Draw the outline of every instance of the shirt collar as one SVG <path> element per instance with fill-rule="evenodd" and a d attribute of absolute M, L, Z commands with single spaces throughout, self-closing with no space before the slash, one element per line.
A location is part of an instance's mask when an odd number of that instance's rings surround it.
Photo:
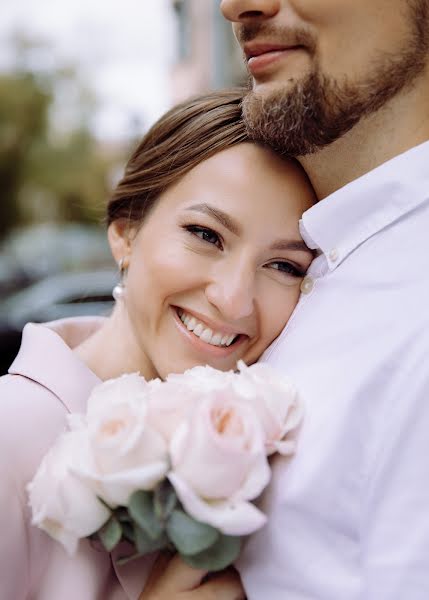
<path fill-rule="evenodd" d="M 335 269 L 349 254 L 370 237 L 391 224 L 429 199 L 429 141 L 428 141 L 394 158 L 335 192 L 309 209 L 304 213 L 300 222 L 301 235 L 310 248 L 319 250 L 325 255 L 330 270 Z"/>
<path fill-rule="evenodd" d="M 85 412 L 87 400 L 94 386 L 102 381 L 81 361 L 72 349 L 82 342 L 100 327 L 104 319 L 89 317 L 81 317 L 61 320 L 44 324 L 29 323 L 24 327 L 21 348 L 15 360 L 9 369 L 9 373 L 26 377 L 44 386 L 57 396 L 69 412 Z"/>

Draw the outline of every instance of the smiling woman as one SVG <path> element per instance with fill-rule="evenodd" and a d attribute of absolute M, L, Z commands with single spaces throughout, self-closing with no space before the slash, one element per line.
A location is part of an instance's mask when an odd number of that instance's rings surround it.
<path fill-rule="evenodd" d="M 7 515 L 0 546 L 0 579 L 4 598 L 70 599 L 78 597 L 83 600 L 139 598 L 152 561 L 140 558 L 133 566 L 121 566 L 83 540 L 74 558 L 69 558 L 53 540 L 31 525 L 27 507 L 25 486 L 33 477 L 41 459 L 65 427 L 67 412 L 83 413 L 92 388 L 102 380 L 138 371 L 148 379 L 181 372 L 200 363 L 223 370 L 234 369 L 239 359 L 252 364 L 283 329 L 298 300 L 301 282 L 313 256 L 299 235 L 298 220 L 314 200 L 313 191 L 303 171 L 294 161 L 285 159 L 248 139 L 241 117 L 242 91 L 215 92 L 175 107 L 152 127 L 132 156 L 108 206 L 108 238 L 122 277 L 115 288 L 116 306 L 108 318 L 75 318 L 24 327 L 22 348 L 8 375 L 0 379 L 1 416 L 0 423 L 0 511 Z M 214 597 L 241 598 L 239 581 L 232 573 L 220 574 L 199 586 L 204 575 L 174 560 L 167 565 L 156 565 L 148 581 L 158 585 L 146 587 L 142 599 L 183 597 L 184 585 L 196 600 L 204 598 L 210 585 Z M 160 581 L 165 594 L 158 594 Z"/>
<path fill-rule="evenodd" d="M 176 107 L 155 125 L 134 153 L 109 205 L 109 238 L 114 258 L 124 267 L 123 292 L 110 319 L 100 331 L 76 350 L 102 379 L 139 369 L 147 378 L 165 377 L 172 372 L 180 372 L 199 364 L 207 364 L 223 370 L 234 368 L 239 359 L 253 363 L 282 330 L 298 300 L 301 282 L 313 256 L 299 236 L 298 219 L 314 200 L 311 188 L 302 170 L 294 161 L 282 159 L 268 149 L 248 141 L 240 113 L 241 91 L 215 93 Z"/>

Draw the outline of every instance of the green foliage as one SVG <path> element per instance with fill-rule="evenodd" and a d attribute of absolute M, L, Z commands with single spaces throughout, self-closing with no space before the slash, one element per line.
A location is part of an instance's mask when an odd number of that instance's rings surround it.
<path fill-rule="evenodd" d="M 211 546 L 198 554 L 188 555 L 182 554 L 183 559 L 194 568 L 207 570 L 213 572 L 221 570 L 233 563 L 238 558 L 241 548 L 241 539 L 238 537 L 228 536 L 220 534 L 216 542 Z"/>
<path fill-rule="evenodd" d="M 0 211 L 0 235 L 21 218 L 19 207 L 19 194 L 25 183 L 29 167 L 29 155 L 34 145 L 40 143 L 46 133 L 48 110 L 52 100 L 52 94 L 39 87 L 33 75 L 27 74 L 0 75 L 0 188 L 1 192 Z"/>
<path fill-rule="evenodd" d="M 98 537 L 103 545 L 107 552 L 111 552 L 117 545 L 120 541 L 122 537 L 122 528 L 118 520 L 113 515 L 98 532 Z"/>
<path fill-rule="evenodd" d="M 119 152 L 106 151 L 95 138 L 90 126 L 96 105 L 92 94 L 80 80 L 72 68 L 53 69 L 42 73 L 31 70 L 28 65 L 35 61 L 27 60 L 38 47 L 29 40 L 16 39 L 16 68 L 8 73 L 0 73 L 0 238 L 15 226 L 39 220 L 95 222 L 101 216 L 108 192 L 108 183 L 112 169 L 122 158 Z M 56 97 L 58 90 L 70 90 L 69 96 L 75 98 L 73 123 L 59 128 L 53 117 L 57 104 Z"/>
<path fill-rule="evenodd" d="M 134 526 L 134 535 L 136 548 L 139 555 L 143 555 L 157 551 L 167 547 L 168 545 L 168 540 L 167 536 L 163 533 L 156 539 L 149 537 L 145 531 L 136 524 Z"/>
<path fill-rule="evenodd" d="M 163 524 L 157 517 L 154 510 L 153 493 L 142 491 L 137 491 L 131 496 L 128 507 L 129 513 L 132 518 L 137 524 L 147 535 L 150 539 L 155 540 L 160 537 L 164 529 Z"/>
<path fill-rule="evenodd" d="M 157 487 L 154 492 L 154 507 L 155 513 L 158 519 L 165 522 L 168 518 L 176 506 L 178 501 L 175 491 L 173 487 L 168 480 L 163 480 Z"/>
<path fill-rule="evenodd" d="M 181 510 L 175 509 L 172 513 L 167 523 L 167 532 L 170 539 L 181 554 L 190 555 L 195 555 L 212 546 L 219 539 L 219 533 L 216 529 L 205 523 L 198 522 Z"/>
<path fill-rule="evenodd" d="M 119 559 L 119 564 L 124 564 L 146 554 L 162 550 L 177 550 L 188 564 L 195 568 L 214 572 L 224 569 L 237 559 L 241 548 L 241 538 L 224 535 L 212 526 L 195 520 L 183 510 L 178 500 L 174 488 L 166 479 L 153 491 L 137 491 L 131 496 L 128 507 L 120 507 L 113 510 L 113 515 L 99 532 L 98 536 L 106 550 L 111 551 L 122 539 L 130 543 L 133 547 L 132 553 Z"/>

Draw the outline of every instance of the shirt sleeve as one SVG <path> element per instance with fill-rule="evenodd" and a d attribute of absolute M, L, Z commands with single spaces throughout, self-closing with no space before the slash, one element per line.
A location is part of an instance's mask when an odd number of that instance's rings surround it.
<path fill-rule="evenodd" d="M 378 446 L 368 485 L 362 530 L 363 534 L 362 547 L 363 584 L 360 600 L 427 600 L 429 596 L 429 373 L 422 371 L 423 361 L 414 368 L 405 368 L 401 376 L 402 385 L 396 387 L 395 393 L 386 404 L 384 434 Z"/>

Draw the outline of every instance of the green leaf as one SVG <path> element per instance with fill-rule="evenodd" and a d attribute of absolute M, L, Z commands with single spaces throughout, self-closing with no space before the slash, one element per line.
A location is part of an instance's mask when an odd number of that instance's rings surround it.
<path fill-rule="evenodd" d="M 173 487 L 168 480 L 164 480 L 156 487 L 154 495 L 154 508 L 155 514 L 160 521 L 166 521 L 169 517 L 177 504 L 177 496 Z"/>
<path fill-rule="evenodd" d="M 214 544 L 219 537 L 219 533 L 216 529 L 209 525 L 204 523 L 198 522 L 181 510 L 175 509 L 172 513 L 167 523 L 166 529 L 169 537 L 176 547 L 179 552 L 188 555 L 194 555 L 208 548 Z"/>
<path fill-rule="evenodd" d="M 154 552 L 162 549 L 168 546 L 169 541 L 167 537 L 164 532 L 160 537 L 155 540 L 148 536 L 145 530 L 141 529 L 136 523 L 134 526 L 134 533 L 135 545 L 138 553 L 142 555 Z"/>
<path fill-rule="evenodd" d="M 116 518 L 112 516 L 107 522 L 97 533 L 100 540 L 102 544 L 106 551 L 111 552 L 117 545 L 120 541 L 122 536 L 122 529 L 120 524 Z"/>
<path fill-rule="evenodd" d="M 123 522 L 121 524 L 123 536 L 126 540 L 133 544 L 135 543 L 135 538 L 134 529 L 132 525 L 128 522 Z"/>
<path fill-rule="evenodd" d="M 241 547 L 241 538 L 220 534 L 218 540 L 209 548 L 198 554 L 190 555 L 182 554 L 183 560 L 193 568 L 207 570 L 212 572 L 222 570 L 234 562 L 238 558 Z"/>
<path fill-rule="evenodd" d="M 119 520 L 120 523 L 129 523 L 133 522 L 128 512 L 128 509 L 124 507 L 120 507 L 114 510 L 115 517 Z"/>
<path fill-rule="evenodd" d="M 128 508 L 129 513 L 133 519 L 139 526 L 152 540 L 156 540 L 160 537 L 164 530 L 163 523 L 159 520 L 155 514 L 153 502 L 153 494 L 145 491 L 137 491 L 131 496 Z"/>

